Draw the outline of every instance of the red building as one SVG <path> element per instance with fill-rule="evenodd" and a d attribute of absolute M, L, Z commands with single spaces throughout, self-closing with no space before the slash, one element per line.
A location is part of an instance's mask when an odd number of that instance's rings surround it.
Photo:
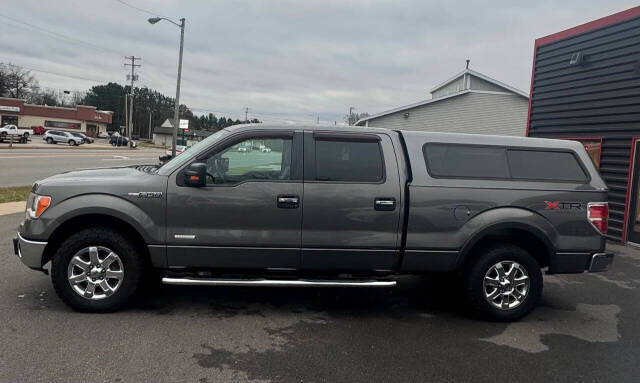
<path fill-rule="evenodd" d="M 527 128 L 527 135 L 535 137 L 574 139 L 583 142 L 608 186 L 610 211 L 608 237 L 626 242 L 640 243 L 640 38 L 640 7 L 636 7 L 538 39 L 535 43 Z"/>
<path fill-rule="evenodd" d="M 27 104 L 24 99 L 6 98 L 0 97 L 0 126 L 11 124 L 26 128 L 36 126 L 41 126 L 47 129 L 63 130 L 81 132 L 93 137 L 97 136 L 101 132 L 106 132 L 107 127 L 112 121 L 112 112 L 108 111 L 101 111 L 92 106 L 87 106 L 79 105 L 75 108 L 57 107 Z"/>

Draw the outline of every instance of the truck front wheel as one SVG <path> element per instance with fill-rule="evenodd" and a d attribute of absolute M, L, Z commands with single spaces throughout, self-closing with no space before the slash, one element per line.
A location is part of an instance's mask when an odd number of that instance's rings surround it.
<path fill-rule="evenodd" d="M 52 259 L 51 276 L 54 288 L 59 297 L 69 306 L 79 311 L 88 312 L 108 312 L 118 310 L 128 303 L 137 291 L 140 285 L 143 272 L 143 261 L 137 253 L 134 245 L 128 238 L 117 231 L 110 228 L 88 228 L 72 235 L 62 243 Z"/>
<path fill-rule="evenodd" d="M 498 321 L 516 321 L 531 311 L 535 306 L 541 297 L 543 282 L 540 267 L 534 257 L 523 248 L 509 244 L 497 244 L 482 251 L 480 255 L 467 271 L 465 291 L 474 309 L 485 318 Z"/>

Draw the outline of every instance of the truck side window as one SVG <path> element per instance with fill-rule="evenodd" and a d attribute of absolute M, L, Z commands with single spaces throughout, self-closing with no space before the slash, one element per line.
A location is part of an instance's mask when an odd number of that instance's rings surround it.
<path fill-rule="evenodd" d="M 382 153 L 379 142 L 375 141 L 356 141 L 326 140 L 316 139 L 315 144 L 316 180 L 321 181 L 356 182 L 381 182 L 384 178 L 384 169 Z"/>
<path fill-rule="evenodd" d="M 585 172 L 574 155 L 568 152 L 532 150 L 521 150 L 509 149 L 507 153 L 513 179 L 527 179 L 578 182 L 585 182 L 587 179 Z"/>
<path fill-rule="evenodd" d="M 278 138 L 256 137 L 242 141 L 215 153 L 206 159 L 207 169 L 207 185 L 233 185 L 247 181 L 270 180 L 291 180 L 291 150 L 292 140 L 288 138 Z"/>
<path fill-rule="evenodd" d="M 509 171 L 504 147 L 498 147 L 471 145 L 443 144 L 426 144 L 423 149 L 428 168 L 431 175 L 435 177 L 487 178 L 509 178 Z"/>

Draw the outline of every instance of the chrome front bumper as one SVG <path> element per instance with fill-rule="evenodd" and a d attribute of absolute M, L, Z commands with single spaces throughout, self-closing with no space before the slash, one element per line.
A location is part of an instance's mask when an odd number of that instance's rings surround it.
<path fill-rule="evenodd" d="M 14 252 L 25 265 L 33 269 L 42 270 L 42 259 L 47 242 L 29 240 L 25 239 L 18 233 L 16 237 L 13 238 Z"/>
<path fill-rule="evenodd" d="M 608 252 L 604 252 L 600 253 L 596 253 L 591 256 L 588 272 L 600 272 L 607 271 L 610 267 L 613 262 L 614 253 Z"/>

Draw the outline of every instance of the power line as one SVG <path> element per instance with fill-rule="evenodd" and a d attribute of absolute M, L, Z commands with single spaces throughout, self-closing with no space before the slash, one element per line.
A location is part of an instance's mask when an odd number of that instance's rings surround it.
<path fill-rule="evenodd" d="M 25 69 L 35 72 L 43 73 L 64 77 L 81 80 L 102 83 L 106 83 L 111 82 L 103 79 L 98 79 L 85 77 L 75 76 L 59 73 L 55 72 L 36 69 L 16 64 L 11 64 Z"/>
<path fill-rule="evenodd" d="M 1 17 L 18 24 L 22 24 L 28 27 L 32 28 L 41 33 L 43 33 L 67 43 L 80 44 L 96 49 L 107 51 L 119 57 L 124 56 L 120 52 L 105 46 L 95 44 L 79 39 L 65 35 L 55 31 L 44 28 L 4 14 L 0 14 Z M 47 73 L 70 78 L 99 82 L 110 82 L 103 80 L 98 80 L 90 78 L 86 78 L 39 70 L 24 67 L 27 69 L 37 72 Z M 154 77 L 156 82 L 162 83 L 147 69 L 146 73 Z"/>
<path fill-rule="evenodd" d="M 77 43 L 83 44 L 90 47 L 108 51 L 117 55 L 121 56 L 120 52 L 107 47 L 95 44 L 75 38 L 53 31 L 49 30 L 33 24 L 17 19 L 13 17 L 2 14 L 0 16 L 15 23 L 22 24 L 39 31 L 60 39 L 67 40 Z"/>
<path fill-rule="evenodd" d="M 131 8 L 150 15 L 155 16 L 159 16 L 159 14 L 153 12 L 139 7 L 126 2 L 121 0 L 114 0 L 121 4 Z"/>

